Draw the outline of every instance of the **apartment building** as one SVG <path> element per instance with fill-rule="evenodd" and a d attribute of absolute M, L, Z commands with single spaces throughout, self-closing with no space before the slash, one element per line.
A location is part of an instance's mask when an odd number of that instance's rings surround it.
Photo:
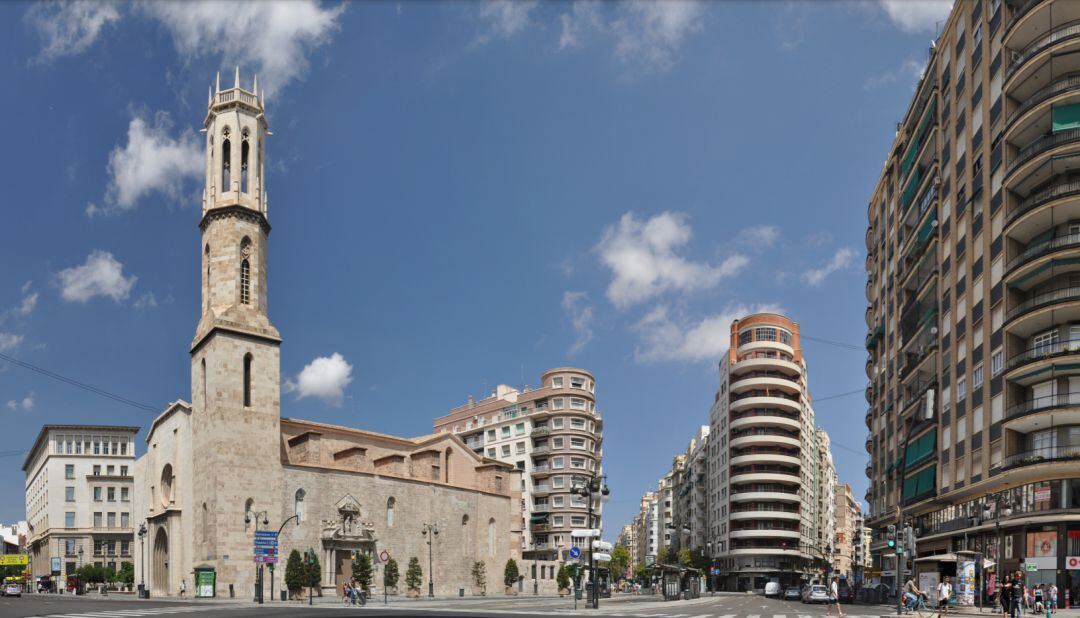
<path fill-rule="evenodd" d="M 657 489 L 659 519 L 658 524 L 661 541 L 660 545 L 669 557 L 669 562 L 675 562 L 670 556 L 679 548 L 676 539 L 678 535 L 675 524 L 675 512 L 674 493 L 676 478 L 682 474 L 686 462 L 684 454 L 677 454 L 673 460 L 672 467 L 659 481 Z"/>
<path fill-rule="evenodd" d="M 28 535 L 26 542 L 33 577 L 57 578 L 61 582 L 83 565 L 92 564 L 117 570 L 126 562 L 133 562 L 134 530 L 137 526 L 131 519 L 131 507 L 137 427 L 81 425 L 44 425 L 23 464 Z"/>
<path fill-rule="evenodd" d="M 849 484 L 845 483 L 836 485 L 835 496 L 835 519 L 836 523 L 833 546 L 833 572 L 848 579 L 853 576 L 856 559 L 857 530 L 861 527 L 861 506 L 855 499 L 854 492 Z"/>
<path fill-rule="evenodd" d="M 1076 34 L 1080 5 L 1072 0 L 957 0 L 939 38 L 929 48 L 925 71 L 900 122 L 867 209 L 867 376 L 868 526 L 874 529 L 872 561 L 886 583 L 895 584 L 897 564 L 882 535 L 887 525 L 898 523 L 898 506 L 917 531 L 920 566 L 932 555 L 977 551 L 1010 572 L 1024 568 L 1028 586 L 1052 582 L 1075 598 L 1080 592 L 1080 570 L 1067 568 L 1067 557 L 1080 555 L 1080 407 L 1080 259 L 1080 156 L 1080 39 Z M 934 566 L 949 574 L 949 563 Z"/>
<path fill-rule="evenodd" d="M 837 518 L 835 492 L 839 481 L 831 451 L 831 440 L 824 428 L 818 427 L 815 430 L 815 446 L 817 459 L 814 471 L 815 492 L 814 513 L 811 531 L 815 539 L 816 552 L 823 562 L 819 567 L 824 567 L 826 563 L 831 564 L 836 551 L 835 534 Z"/>
<path fill-rule="evenodd" d="M 575 543 L 571 539 L 571 529 L 601 528 L 602 501 L 598 494 L 594 498 L 592 521 L 588 521 L 588 500 L 571 492 L 571 488 L 602 472 L 602 419 L 595 402 L 596 383 L 593 374 L 583 369 L 566 367 L 548 370 L 541 375 L 541 387 L 518 389 L 500 384 L 489 397 L 476 402 L 470 395 L 467 403 L 434 420 L 434 432 L 452 432 L 476 452 L 489 458 L 509 463 L 523 471 L 522 479 L 524 530 L 522 550 L 526 560 L 566 560 L 566 554 Z"/>
<path fill-rule="evenodd" d="M 696 556 L 705 556 L 708 539 L 708 510 L 707 506 L 708 488 L 708 445 L 709 427 L 703 424 L 691 439 L 681 461 L 677 458 L 674 470 L 678 470 L 673 489 L 673 541 L 672 550 L 677 552 L 688 548 Z"/>
<path fill-rule="evenodd" d="M 719 364 L 720 385 L 710 414 L 709 453 L 709 534 L 714 562 L 723 574 L 715 581 L 719 588 L 730 590 L 762 589 L 769 580 L 795 585 L 805 576 L 820 571 L 824 554 L 818 535 L 818 495 L 824 482 L 819 470 L 822 460 L 808 388 L 807 368 L 802 351 L 798 325 L 785 316 L 765 313 L 743 317 L 731 324 L 729 349 Z"/>

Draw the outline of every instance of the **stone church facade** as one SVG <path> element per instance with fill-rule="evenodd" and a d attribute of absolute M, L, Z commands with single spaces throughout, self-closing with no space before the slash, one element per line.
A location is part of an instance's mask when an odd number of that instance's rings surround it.
<path fill-rule="evenodd" d="M 322 586 L 338 591 L 351 574 L 351 556 L 359 550 L 378 560 L 387 554 L 398 562 L 404 589 L 404 571 L 411 556 L 421 559 L 425 583 L 429 581 L 426 523 L 439 527 L 431 551 L 435 594 L 474 593 L 470 571 L 474 561 L 486 562 L 490 590 L 496 587 L 507 558 L 521 558 L 521 473 L 510 465 L 479 456 L 449 433 L 406 439 L 352 428 L 280 417 L 280 335 L 267 316 L 267 259 L 270 228 L 263 162 L 269 129 L 256 83 L 250 91 L 240 87 L 238 72 L 234 88 L 222 90 L 219 83 L 210 96 L 204 128 L 206 139 L 206 176 L 201 225 L 202 313 L 191 348 L 191 401 L 176 400 L 150 424 L 145 454 L 135 463 L 133 526 L 146 526 L 136 552 L 136 584 L 144 580 L 154 596 L 176 596 L 182 581 L 194 592 L 194 569 L 214 569 L 216 596 L 251 597 L 257 581 L 253 547 L 256 530 L 279 530 L 281 561 L 273 576 L 275 591 L 283 588 L 285 561 L 290 550 L 316 550 L 322 567 Z M 263 588 L 268 597 L 271 575 L 266 570 Z"/>

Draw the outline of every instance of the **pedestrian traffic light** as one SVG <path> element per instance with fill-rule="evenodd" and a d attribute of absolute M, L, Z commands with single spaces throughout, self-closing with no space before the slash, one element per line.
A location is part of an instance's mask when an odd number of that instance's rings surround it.
<path fill-rule="evenodd" d="M 896 548 L 896 526 L 892 524 L 889 524 L 887 530 L 887 544 L 889 548 Z"/>

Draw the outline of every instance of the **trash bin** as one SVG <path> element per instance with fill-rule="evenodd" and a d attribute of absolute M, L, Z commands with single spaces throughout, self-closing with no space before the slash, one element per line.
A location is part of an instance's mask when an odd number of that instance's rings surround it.
<path fill-rule="evenodd" d="M 465 589 L 463 588 L 459 588 L 459 597 L 464 597 L 465 595 Z"/>
<path fill-rule="evenodd" d="M 280 593 L 281 601 L 283 602 L 287 601 L 287 591 L 283 589 Z"/>

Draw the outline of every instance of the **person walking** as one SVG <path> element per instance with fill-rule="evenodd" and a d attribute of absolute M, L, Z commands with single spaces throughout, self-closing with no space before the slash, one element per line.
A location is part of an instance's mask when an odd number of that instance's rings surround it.
<path fill-rule="evenodd" d="M 1011 574 L 1006 573 L 999 585 L 998 592 L 998 600 L 1002 609 L 1002 618 L 1009 618 L 1010 610 L 1010 599 L 1012 592 L 1012 578 Z"/>
<path fill-rule="evenodd" d="M 832 616 L 832 607 L 834 603 L 836 606 L 839 618 L 844 618 L 844 614 L 839 601 L 838 590 L 838 583 L 836 578 L 834 577 L 831 582 L 830 587 L 830 598 L 827 604 L 827 615 Z"/>
<path fill-rule="evenodd" d="M 1055 583 L 1051 583 L 1049 590 L 1048 609 L 1051 615 L 1057 612 L 1058 605 L 1058 589 Z"/>
<path fill-rule="evenodd" d="M 952 592 L 952 588 L 948 576 L 944 576 L 941 582 L 938 586 L 938 594 L 939 610 L 942 615 L 948 615 L 948 607 Z"/>
<path fill-rule="evenodd" d="M 1010 618 L 1020 618 L 1022 613 L 1023 591 L 1022 574 L 1017 570 L 1012 579 L 1012 584 L 1010 598 Z"/>
<path fill-rule="evenodd" d="M 182 579 L 179 590 L 180 595 L 180 599 L 185 597 L 186 589 L 186 579 Z"/>

